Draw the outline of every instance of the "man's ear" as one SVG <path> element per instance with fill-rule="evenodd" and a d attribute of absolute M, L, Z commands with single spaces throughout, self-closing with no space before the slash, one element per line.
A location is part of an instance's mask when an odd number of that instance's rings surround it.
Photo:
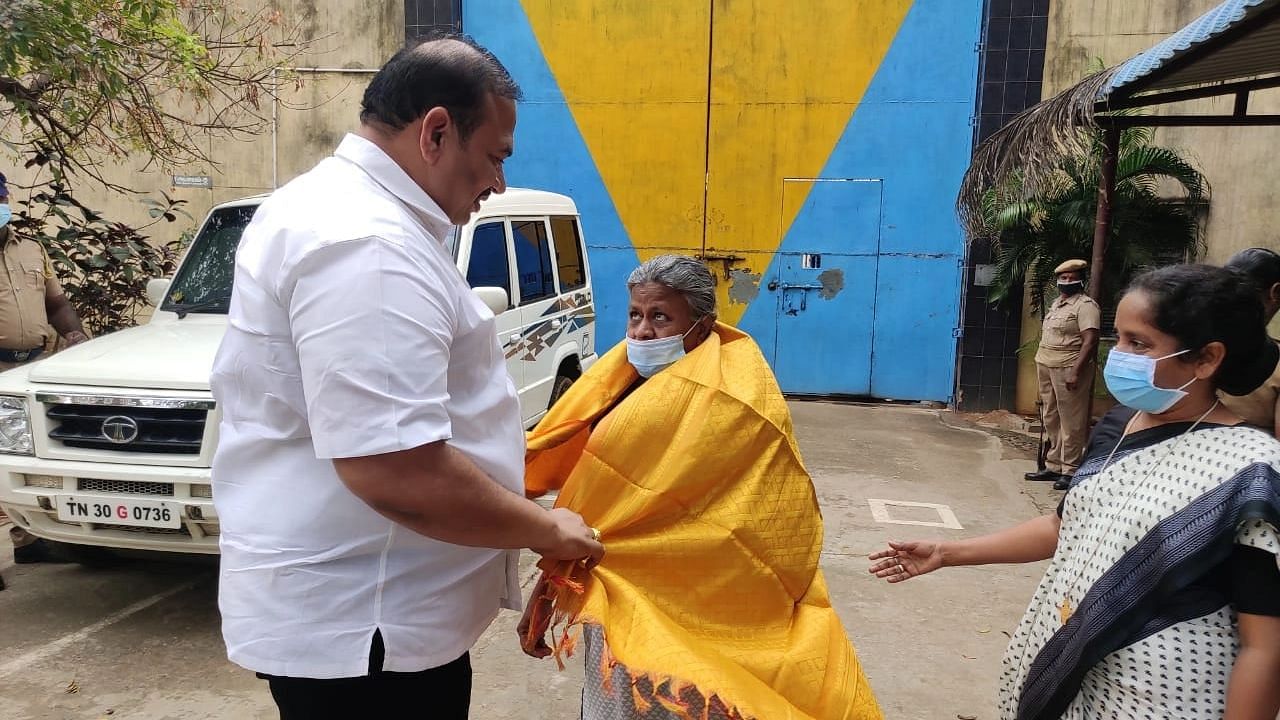
<path fill-rule="evenodd" d="M 433 164 L 442 154 L 446 138 L 453 126 L 451 118 L 446 108 L 438 106 L 432 108 L 423 116 L 419 140 L 422 157 L 429 163 Z"/>

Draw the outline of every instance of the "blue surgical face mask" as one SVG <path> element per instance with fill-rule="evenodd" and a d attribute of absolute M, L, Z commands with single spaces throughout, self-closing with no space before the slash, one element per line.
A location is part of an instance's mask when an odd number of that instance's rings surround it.
<path fill-rule="evenodd" d="M 1161 388 L 1155 385 L 1154 377 L 1157 363 L 1162 360 L 1178 356 L 1190 351 L 1185 350 L 1158 358 L 1153 358 L 1112 349 L 1103 372 L 1108 389 L 1118 402 L 1131 408 L 1153 414 L 1160 414 L 1169 410 L 1188 394 L 1184 390 L 1198 379 L 1194 377 L 1180 388 L 1173 389 Z"/>
<path fill-rule="evenodd" d="M 696 321 L 684 335 L 648 340 L 637 340 L 627 337 L 627 352 L 628 360 L 642 377 L 649 378 L 670 366 L 685 356 L 684 339 L 700 323 Z"/>
<path fill-rule="evenodd" d="M 7 226 L 12 217 L 12 212 L 10 206 L 6 203 L 0 203 L 0 228 Z"/>

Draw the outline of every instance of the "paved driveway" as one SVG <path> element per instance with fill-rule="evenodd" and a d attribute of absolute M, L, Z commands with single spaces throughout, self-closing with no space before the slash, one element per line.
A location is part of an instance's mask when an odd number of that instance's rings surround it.
<path fill-rule="evenodd" d="M 891 587 L 867 575 L 865 555 L 890 537 L 957 537 L 994 530 L 1051 508 L 1057 498 L 1044 486 L 1027 487 L 1021 476 L 1031 462 L 984 432 L 956 427 L 960 422 L 948 413 L 923 409 L 798 401 L 791 405 L 805 460 L 816 482 L 826 521 L 824 566 L 835 604 L 857 648 L 888 719 L 994 718 L 993 700 L 1001 653 L 1039 578 L 1040 566 L 953 569 Z M 218 625 L 214 564 L 146 560 L 98 570 L 72 565 L 11 565 L 7 536 L 0 541 L 0 571 L 10 586 L 0 594 L 0 718 L 44 720 L 122 718 L 143 720 L 264 719 L 276 717 L 264 683 L 225 660 Z M 576 661 L 560 673 L 551 660 L 536 662 L 520 654 L 514 637 L 515 613 L 503 613 L 472 653 L 476 675 L 472 719 L 576 718 L 582 670 Z M 525 557 L 526 588 L 532 576 L 532 557 Z M 964 529 L 948 528 L 947 510 Z M 903 520 L 934 525 L 892 524 Z"/>

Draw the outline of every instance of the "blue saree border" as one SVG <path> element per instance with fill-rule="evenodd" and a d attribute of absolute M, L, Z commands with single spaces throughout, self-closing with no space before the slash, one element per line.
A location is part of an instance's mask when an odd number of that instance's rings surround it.
<path fill-rule="evenodd" d="M 1280 475 L 1271 465 L 1255 462 L 1157 525 L 1093 585 L 1067 623 L 1041 648 L 1025 678 L 1019 700 L 1017 720 L 1052 720 L 1060 717 L 1076 696 L 1087 672 L 1108 654 L 1172 625 L 1214 611 L 1223 604 L 1207 592 L 1184 593 L 1189 585 L 1229 557 L 1240 524 L 1260 519 L 1280 528 Z"/>

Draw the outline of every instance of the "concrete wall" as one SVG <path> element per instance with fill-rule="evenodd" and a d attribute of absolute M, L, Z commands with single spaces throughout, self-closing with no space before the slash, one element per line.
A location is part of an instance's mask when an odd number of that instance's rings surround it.
<path fill-rule="evenodd" d="M 1280 202 L 1280 171 L 1268 150 L 1280 144 L 1280 128 L 1246 127 L 1242 128 L 1160 128 L 1155 135 L 1156 144 L 1178 149 L 1198 166 L 1211 184 L 1212 196 L 1207 222 L 1204 261 L 1218 264 L 1240 249 L 1257 245 L 1280 249 L 1280 240 L 1273 208 Z M 1043 95 L 1046 99 L 1066 89 L 1097 67 L 1096 58 L 1111 67 L 1155 45 L 1219 4 L 1221 0 L 1054 0 L 1051 6 Z M 1165 114 L 1230 113 L 1232 100 L 1226 99 L 1180 103 L 1144 111 Z M 1035 367 L 1029 356 L 1021 360 L 1017 407 L 1020 412 L 1035 413 Z M 1254 93 L 1249 104 L 1251 114 L 1280 114 L 1280 89 Z M 1037 317 L 1024 324 L 1023 341 L 1033 341 L 1040 335 Z"/>
<path fill-rule="evenodd" d="M 1280 144 L 1280 128 L 1247 127 L 1239 128 L 1161 128 L 1156 131 L 1155 143 L 1183 151 L 1206 175 L 1213 190 L 1206 231 L 1207 248 L 1203 260 L 1218 264 L 1240 249 L 1255 246 L 1280 247 L 1273 210 L 1280 198 L 1280 171 L 1266 150 Z M 1092 58 L 1101 58 L 1106 65 L 1114 65 L 1156 44 L 1217 5 L 1221 0 L 1071 0 L 1052 3 L 1044 83 L 1046 98 L 1071 86 L 1088 72 Z M 1161 114 L 1231 113 L 1232 98 L 1174 104 L 1153 110 Z M 1280 89 L 1253 93 L 1249 109 L 1252 114 L 1280 114 Z"/>
<path fill-rule="evenodd" d="M 294 66 L 346 70 L 318 72 L 303 71 L 293 74 L 280 96 L 275 131 L 268 122 L 261 135 L 251 138 L 206 138 L 203 145 L 215 164 L 198 164 L 170 170 L 146 167 L 147 158 L 135 157 L 106 171 L 111 180 L 144 193 L 138 196 L 104 191 L 85 182 L 76 187 L 77 198 L 111 218 L 141 226 L 151 221 L 139 199 L 160 190 L 187 202 L 185 209 L 195 220 L 153 226 L 150 234 L 156 242 L 168 242 L 199 223 L 214 204 L 271 190 L 276 182 L 283 184 L 330 154 L 344 133 L 357 126 L 359 102 L 369 75 L 359 70 L 376 69 L 404 43 L 404 0 L 375 3 L 352 3 L 341 0 L 280 0 L 272 4 L 283 12 L 283 24 L 299 26 L 303 39 L 312 42 L 307 53 L 294 61 Z M 19 160 L 0 154 L 0 164 L 9 178 L 20 185 L 40 181 L 40 176 L 21 169 Z M 172 187 L 172 174 L 213 176 L 213 190 Z M 269 100 L 262 109 L 269 119 L 272 110 Z M 16 199 L 23 199 L 24 191 L 15 189 Z"/>

